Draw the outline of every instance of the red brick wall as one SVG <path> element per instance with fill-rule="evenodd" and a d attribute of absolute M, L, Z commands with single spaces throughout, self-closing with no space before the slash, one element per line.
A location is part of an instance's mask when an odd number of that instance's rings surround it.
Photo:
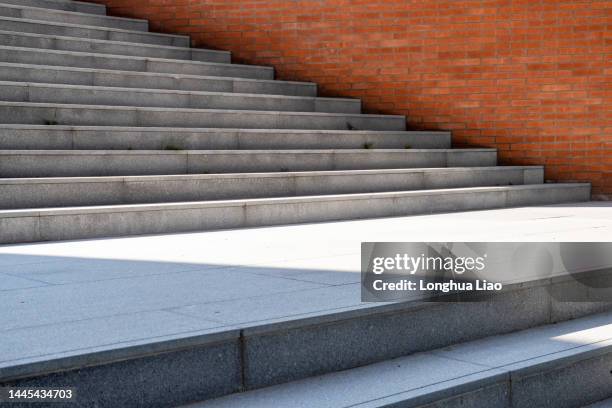
<path fill-rule="evenodd" d="M 498 147 L 502 164 L 543 164 L 547 166 L 547 178 L 559 181 L 587 180 L 593 182 L 595 198 L 612 199 L 612 32 L 612 0 L 600 0 L 250 0 L 96 0 L 110 6 L 110 14 L 151 19 L 153 31 L 190 33 L 195 46 L 232 50 L 236 62 L 274 65 L 279 79 L 315 81 L 320 84 L 323 95 L 363 98 L 366 111 L 407 115 L 410 128 L 453 130 L 455 145 L 489 146 Z"/>

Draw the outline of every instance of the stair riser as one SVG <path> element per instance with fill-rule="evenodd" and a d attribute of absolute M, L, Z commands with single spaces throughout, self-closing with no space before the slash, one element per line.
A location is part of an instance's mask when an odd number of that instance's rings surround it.
<path fill-rule="evenodd" d="M 313 372 L 326 373 L 411 354 L 416 352 L 571 319 L 569 311 L 581 315 L 598 312 L 604 308 L 592 304 L 572 303 L 561 305 L 549 296 L 555 285 L 548 282 L 539 282 L 531 287 L 512 289 L 506 294 L 498 295 L 489 303 L 449 303 L 428 304 L 417 307 L 410 302 L 391 311 L 382 310 L 350 316 L 334 316 L 328 321 L 298 322 L 297 326 L 286 327 L 281 323 L 277 328 L 260 333 L 247 329 L 243 334 L 231 333 L 214 344 L 186 345 L 177 341 L 175 348 L 162 353 L 163 347 L 148 349 L 135 357 L 116 355 L 95 360 L 89 355 L 86 363 L 75 364 L 81 369 L 66 369 L 53 374 L 44 374 L 0 382 L 2 386 L 37 386 L 56 387 L 67 384 L 89 391 L 81 394 L 79 402 L 86 406 L 99 404 L 102 399 L 111 407 L 174 406 L 213 398 L 251 388 L 257 383 L 266 383 L 273 379 L 269 375 L 290 373 L 290 377 L 302 378 Z M 585 395 L 594 400 L 610 390 L 587 383 L 595 378 L 585 370 L 598 373 L 609 361 L 609 354 L 584 363 L 581 371 L 577 371 L 577 363 L 555 372 L 539 372 L 533 377 L 527 377 L 528 383 L 518 377 L 514 389 L 518 398 L 515 407 L 532 407 L 565 406 L 561 397 L 571 394 L 585 396 L 584 390 L 590 390 L 592 395 Z M 456 389 L 454 394 L 438 392 L 435 407 L 479 407 L 475 404 L 488 396 L 486 407 L 508 407 L 507 377 L 473 388 Z M 364 407 L 404 407 L 423 406 L 433 398 L 409 401 L 399 393 L 393 401 L 376 401 Z M 534 401 L 523 398 L 524 392 L 533 395 L 534 388 L 538 388 L 541 398 Z M 568 381 L 564 373 L 583 374 Z M 538 382 L 548 381 L 552 384 L 540 384 L 549 387 L 540 389 Z M 546 398 L 551 400 L 543 405 L 537 405 Z M 167 392 L 169 387 L 182 392 Z M 143 372 L 156 375 L 142 377 Z M 109 388 L 115 391 L 111 394 L 106 393 Z M 204 371 L 209 375 L 196 375 Z M 505 316 L 501 323 L 499 315 Z"/>
<path fill-rule="evenodd" d="M 345 130 L 352 128 L 362 130 L 387 130 L 404 131 L 406 125 L 403 117 L 336 114 L 304 114 L 284 112 L 277 113 L 273 112 L 233 111 L 177 110 L 157 108 L 107 107 L 85 107 L 62 105 L 56 107 L 52 105 L 0 104 L 0 123 L 11 124 L 94 126 L 127 126 L 213 128 L 280 129 Z"/>
<path fill-rule="evenodd" d="M 303 112 L 321 112 L 359 114 L 361 110 L 361 102 L 357 100 L 318 98 L 302 98 L 266 95 L 230 94 L 192 94 L 183 92 L 176 93 L 169 91 L 127 90 L 81 88 L 57 86 L 47 86 L 43 84 L 26 84 L 0 83 L 0 100 L 14 102 L 50 103 L 88 105 L 182 108 L 195 109 L 220 109 L 270 111 Z"/>
<path fill-rule="evenodd" d="M 136 44 L 128 44 L 106 43 L 75 38 L 65 38 L 43 37 L 23 34 L 0 32 L 0 45 L 8 46 L 55 50 L 132 56 L 190 60 L 207 62 L 226 63 L 231 63 L 231 54 L 226 52 L 220 52 L 198 49 L 191 49 L 187 48 L 181 49 L 158 48 Z"/>
<path fill-rule="evenodd" d="M 128 130 L 118 128 L 90 130 L 86 128 L 70 128 L 57 130 L 53 127 L 42 127 L 31 129 L 0 127 L 0 149 L 29 150 L 165 150 L 169 145 L 186 150 L 232 150 L 249 149 L 253 150 L 286 149 L 361 149 L 365 146 L 380 149 L 402 149 L 408 146 L 417 149 L 447 149 L 451 147 L 451 135 L 443 132 L 383 132 L 377 133 L 361 132 L 255 131 L 242 131 L 217 129 L 192 131 L 153 129 L 140 130 L 132 128 Z"/>
<path fill-rule="evenodd" d="M 139 20 L 121 19 L 104 16 L 92 15 L 84 15 L 67 12 L 63 12 L 34 8 L 21 8 L 18 6 L 8 6 L 0 4 L 0 16 L 14 18 L 18 18 L 72 24 L 95 26 L 127 30 L 148 31 L 148 22 L 143 20 Z"/>
<path fill-rule="evenodd" d="M 494 170 L 490 168 L 482 170 L 467 169 L 460 171 L 452 171 L 408 172 L 404 171 L 395 173 L 322 175 L 305 176 L 300 174 L 271 177 L 264 177 L 259 175 L 231 177 L 210 177 L 138 179 L 120 179 L 104 182 L 97 181 L 63 182 L 29 182 L 4 184 L 0 179 L 0 209 L 34 208 L 172 202 L 300 196 L 380 192 L 505 185 L 537 184 L 543 182 L 543 172 L 542 168 L 530 169 Z"/>
<path fill-rule="evenodd" d="M 91 3 L 72 1 L 39 0 L 2 0 L 2 3 L 7 4 L 11 4 L 19 6 L 35 7 L 66 11 L 102 15 L 106 15 L 106 8 L 102 5 Z"/>
<path fill-rule="evenodd" d="M 581 407 L 611 396 L 610 371 L 609 367 L 612 363 L 612 347 L 604 351 L 598 352 L 596 356 L 589 357 L 587 352 L 583 358 L 576 357 L 574 361 L 553 363 L 550 368 L 534 369 L 527 375 L 521 375 L 520 371 L 509 375 L 500 375 L 494 378 L 488 377 L 459 385 L 454 389 L 445 389 L 414 398 L 398 395 L 363 404 L 364 408 L 391 408 L 399 407 L 414 408 L 449 407 L 468 406 L 472 408 L 488 408 L 492 407 L 509 408 L 535 407 L 542 408 Z"/>
<path fill-rule="evenodd" d="M 492 190 L 461 192 L 444 192 L 423 194 L 418 192 L 393 193 L 360 199 L 348 199 L 344 196 L 335 196 L 320 198 L 271 199 L 246 203 L 240 200 L 231 202 L 226 201 L 184 205 L 168 204 L 164 207 L 142 207 L 137 211 L 124 211 L 111 207 L 98 211 L 78 210 L 50 211 L 39 217 L 37 212 L 22 212 L 0 217 L 0 244 L 132 235 L 169 233 L 301 223 L 425 214 L 443 212 L 476 210 L 540 204 L 588 201 L 590 197 L 590 187 L 581 185 L 570 187 L 506 191 Z"/>
<path fill-rule="evenodd" d="M 274 74 L 272 69 L 262 67 L 226 64 L 220 64 L 192 63 L 188 61 L 155 60 L 137 57 L 119 57 L 90 54 L 74 54 L 25 48 L 0 48 L 0 61 L 14 63 L 102 69 L 143 72 L 180 74 L 261 79 L 273 80 Z"/>
<path fill-rule="evenodd" d="M 271 153 L 267 152 L 257 153 L 226 154 L 222 153 L 135 153 L 123 154 L 119 153 L 101 154 L 92 153 L 84 154 L 59 153 L 47 154 L 0 154 L 0 178 L 29 177 L 67 177 L 188 174 L 223 173 L 303 171 L 348 170 L 447 167 L 465 167 L 494 166 L 496 162 L 496 151 L 459 152 L 421 151 L 383 152 L 303 153 L 287 152 Z"/>
<path fill-rule="evenodd" d="M 571 362 L 562 363 L 536 373 L 520 372 L 513 376 L 507 386 L 512 392 L 512 407 L 531 407 L 554 408 L 571 405 L 578 406 L 593 403 L 612 396 L 612 381 L 610 381 L 610 367 L 612 367 L 612 348 L 609 347 L 605 350 L 599 351 L 597 356 L 587 357 Z M 485 401 L 481 400 L 483 407 Z"/>
<path fill-rule="evenodd" d="M 118 72 L 88 69 L 73 69 L 61 67 L 47 67 L 0 63 L 0 81 L 32 82 L 39 83 L 96 86 L 193 91 L 226 92 L 313 97 L 317 96 L 317 88 L 315 84 L 262 80 L 254 80 L 214 77 L 182 77 L 169 74 L 153 74 L 130 72 Z"/>
<path fill-rule="evenodd" d="M 190 38 L 185 36 L 161 35 L 152 33 L 142 32 L 136 32 L 114 31 L 110 29 L 91 27 L 84 27 L 66 26 L 59 24 L 48 23 L 44 21 L 30 21 L 15 19 L 0 19 L 0 25 L 3 30 L 9 31 L 52 35 L 70 37 L 138 43 L 169 46 L 190 47 Z"/>

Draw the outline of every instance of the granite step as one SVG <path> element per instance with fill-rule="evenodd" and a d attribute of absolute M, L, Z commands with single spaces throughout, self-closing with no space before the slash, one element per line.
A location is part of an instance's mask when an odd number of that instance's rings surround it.
<path fill-rule="evenodd" d="M 36 7 L 30 7 L 23 5 L 13 5 L 0 2 L 0 16 L 14 18 L 47 21 L 61 23 L 85 25 L 140 31 L 148 31 L 148 21 L 146 20 L 100 15 L 53 9 L 44 9 Z"/>
<path fill-rule="evenodd" d="M 177 203 L 139 204 L 86 207 L 67 207 L 46 209 L 0 210 L 0 244 L 26 242 L 53 241 L 119 236 L 204 231 L 219 229 L 240 228 L 370 218 L 390 217 L 434 213 L 589 201 L 591 188 L 589 184 L 542 184 L 518 186 L 481 187 L 375 193 L 231 200 Z"/>
<path fill-rule="evenodd" d="M 202 175 L 106 177 L 34 178 L 0 179 L 0 209 L 38 208 L 82 206 L 159 203 L 240 199 L 365 193 L 511 185 L 542 184 L 544 175 L 543 168 L 538 166 L 498 167 L 437 168 L 417 169 L 328 171 L 319 171 L 268 173 L 245 173 Z"/>
<path fill-rule="evenodd" d="M 383 169 L 492 166 L 496 165 L 497 153 L 495 149 L 342 149 L 340 150 L 223 150 L 185 151 L 177 150 L 155 151 L 100 151 L 78 150 L 59 151 L 51 150 L 8 150 L 0 151 L 0 178 L 119 176 L 124 175 L 161 175 L 184 174 L 307 171 Z"/>
<path fill-rule="evenodd" d="M 609 372 L 612 361 L 612 315 L 604 314 L 465 343 L 340 372 L 235 395 L 187 406 L 191 408 L 255 408 L 290 406 L 317 408 L 449 407 L 516 408 L 532 407 L 545 408 L 579 408 L 593 401 L 612 396 L 612 377 Z"/>
<path fill-rule="evenodd" d="M 264 129 L 359 130 L 403 131 L 407 128 L 405 116 L 335 113 L 260 111 L 216 109 L 191 109 L 118 106 L 81 105 L 69 104 L 10 102 L 0 102 L 0 123 L 7 124 L 90 126 L 182 127 L 201 128 Z"/>
<path fill-rule="evenodd" d="M 94 127 L 74 126 L 16 125 L 0 124 L 0 149 L 9 150 L 166 150 L 170 148 L 188 150 L 240 150 L 244 149 L 259 150 L 343 149 L 451 149 L 451 133 L 442 131 L 386 131 L 324 130 L 226 129 L 125 127 L 103 126 Z"/>
<path fill-rule="evenodd" d="M 48 35 L 54 35 L 66 37 L 83 38 L 124 42 L 149 44 L 167 46 L 189 47 L 191 43 L 190 37 L 183 35 L 155 33 L 150 32 L 119 29 L 107 27 L 62 23 L 42 20 L 4 17 L 0 16 L 0 26 L 3 30 L 15 32 L 30 33 Z"/>
<path fill-rule="evenodd" d="M 160 89 L 174 90 L 193 91 L 229 92 L 297 96 L 317 96 L 317 87 L 315 83 L 287 81 L 209 76 L 186 75 L 178 74 L 110 70 L 90 68 L 80 68 L 26 64 L 0 62 L 0 80 L 7 81 L 75 85 L 98 86 L 129 88 Z"/>
<path fill-rule="evenodd" d="M 357 114 L 361 113 L 361 101 L 357 99 L 327 98 L 295 96 L 191 91 L 107 87 L 93 86 L 0 81 L 0 101 L 86 105 L 104 105 L 117 107 L 121 106 L 202 109 L 219 109 L 269 111 L 338 113 Z"/>
<path fill-rule="evenodd" d="M 274 78 L 274 70 L 269 67 L 183 60 L 130 56 L 42 49 L 22 47 L 15 47 L 0 45 L 0 62 L 53 66 L 144 72 L 209 76 L 233 77 L 270 80 Z"/>
<path fill-rule="evenodd" d="M 106 7 L 101 4 L 90 3 L 78 1 L 66 0 L 2 0 L 2 4 L 9 4 L 19 6 L 24 6 L 58 10 L 102 15 L 106 15 Z"/>
<path fill-rule="evenodd" d="M 23 33 L 3 30 L 0 33 L 0 45 L 18 47 L 54 50 L 130 56 L 185 60 L 222 63 L 231 63 L 231 52 L 183 47 L 166 46 L 93 39 L 57 36 L 46 34 Z"/>

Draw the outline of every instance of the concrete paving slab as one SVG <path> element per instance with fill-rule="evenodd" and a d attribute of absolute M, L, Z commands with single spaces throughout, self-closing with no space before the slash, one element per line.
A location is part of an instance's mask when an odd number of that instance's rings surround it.
<path fill-rule="evenodd" d="M 260 276 L 236 271 L 217 270 L 219 269 L 181 273 L 109 280 L 7 291 L 2 297 L 2 310 L 7 311 L 0 316 L 0 325 L 3 331 L 47 324 L 58 324 L 70 321 L 95 318 L 123 313 L 132 313 L 165 309 L 201 303 L 309 289 L 324 285 L 294 280 Z"/>
<path fill-rule="evenodd" d="M 12 276 L 4 273 L 0 273 L 0 292 L 9 290 L 29 288 L 48 285 L 47 283 L 35 280 Z"/>
<path fill-rule="evenodd" d="M 114 260 L 96 260 L 76 258 L 59 258 L 55 261 L 24 264 L 4 268 L 6 274 L 16 278 L 36 280 L 48 284 L 66 284 L 82 282 L 90 282 L 117 279 L 123 279 L 131 277 L 144 277 L 154 275 L 161 275 L 214 268 L 214 265 L 202 265 L 175 263 L 137 262 Z"/>
<path fill-rule="evenodd" d="M 179 315 L 163 311 L 124 314 L 99 318 L 66 322 L 55 325 L 43 325 L 15 330 L 3 331 L 0 335 L 0 371 L 3 366 L 11 366 L 15 362 L 11 360 L 11 356 L 19 356 L 19 360 L 50 357 L 57 353 L 73 352 L 94 347 L 119 347 L 123 343 L 146 339 L 160 338 L 167 335 L 181 333 L 187 334 L 201 330 L 221 326 L 215 321 L 206 322 L 202 319 Z"/>
<path fill-rule="evenodd" d="M 334 313 L 349 309 L 354 309 L 358 307 L 368 307 L 360 302 L 360 284 L 355 284 L 318 288 L 303 291 L 283 293 L 272 296 L 263 296 L 186 306 L 169 310 L 178 314 L 234 325 L 256 325 L 260 322 L 271 323 L 299 317 L 304 318 L 323 312 Z M 279 308 L 280 303 L 283 307 Z"/>

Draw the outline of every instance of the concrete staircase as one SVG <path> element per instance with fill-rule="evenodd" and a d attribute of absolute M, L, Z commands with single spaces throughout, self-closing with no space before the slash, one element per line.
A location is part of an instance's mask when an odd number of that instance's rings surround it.
<path fill-rule="evenodd" d="M 612 362 L 612 343 L 609 336 L 612 332 L 612 315 L 604 314 L 465 343 L 333 373 L 185 406 L 182 408 L 259 408 L 282 407 L 335 408 L 343 407 L 380 408 L 402 407 L 411 408 L 443 408 L 458 407 L 481 408 L 579 408 L 612 395 L 612 381 L 610 370 Z M 585 408 L 612 408 L 612 400 L 606 400 Z"/>
<path fill-rule="evenodd" d="M 584 201 L 590 198 L 589 184 L 544 184 L 542 167 L 496 167 L 495 149 L 452 149 L 449 132 L 407 132 L 405 117 L 362 114 L 360 100 L 318 97 L 315 83 L 275 81 L 273 68 L 232 64 L 229 52 L 191 48 L 188 36 L 149 33 L 147 21 L 106 16 L 104 6 L 63 0 L 0 0 L 0 243 L 11 243 L 176 232 L 401 215 Z"/>

